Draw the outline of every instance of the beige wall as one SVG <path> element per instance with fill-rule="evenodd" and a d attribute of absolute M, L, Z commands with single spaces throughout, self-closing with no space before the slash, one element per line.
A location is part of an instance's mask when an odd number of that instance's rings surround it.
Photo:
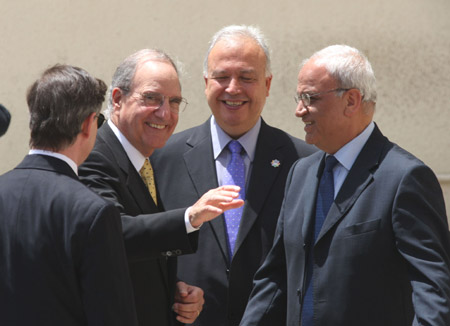
<path fill-rule="evenodd" d="M 25 99 L 26 89 L 43 69 L 58 62 L 81 66 L 109 84 L 114 68 L 128 54 L 145 47 L 163 48 L 184 63 L 183 92 L 190 104 L 181 116 L 177 131 L 202 123 L 210 114 L 203 95 L 202 63 L 208 40 L 219 28 L 231 24 L 253 24 L 259 26 L 268 37 L 272 48 L 274 77 L 270 96 L 263 115 L 267 122 L 283 129 L 303 139 L 303 125 L 294 115 L 294 95 L 299 61 L 327 44 L 344 43 L 357 47 L 367 54 L 372 63 L 379 82 L 379 101 L 375 120 L 389 138 L 414 154 L 430 165 L 439 177 L 446 197 L 448 213 L 450 204 L 450 89 L 450 1 L 446 0 L 316 0 L 312 1 L 298 0 L 230 0 L 226 1 L 172 0 L 119 1 L 115 0 L 55 0 L 23 1 L 1 0 L 0 41 L 0 100 L 12 113 L 12 122 L 8 133 L 0 139 L 0 174 L 13 168 L 28 151 L 28 117 Z"/>

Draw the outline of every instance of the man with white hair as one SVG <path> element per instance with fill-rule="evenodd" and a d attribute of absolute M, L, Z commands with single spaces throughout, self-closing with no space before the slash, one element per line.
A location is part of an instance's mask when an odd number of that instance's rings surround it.
<path fill-rule="evenodd" d="M 431 325 L 436 326 L 450 325 L 450 244 L 448 226 L 442 192 L 434 173 L 422 162 L 387 139 L 373 121 L 376 99 L 376 80 L 370 63 L 361 52 L 348 46 L 337 45 L 325 48 L 304 61 L 298 76 L 296 114 L 305 123 L 306 141 L 322 150 L 294 164 L 288 177 L 284 200 L 272 249 L 255 277 L 253 290 L 241 325 L 365 326 Z"/>
<path fill-rule="evenodd" d="M 261 116 L 269 92 L 272 79 L 269 50 L 264 37 L 258 28 L 248 26 L 228 26 L 217 32 L 212 39 L 205 59 L 204 72 L 206 98 L 213 115 L 203 124 L 172 136 L 165 147 L 155 152 L 152 157 L 162 202 L 167 209 L 178 208 L 198 199 L 201 193 L 220 185 L 237 184 L 241 187 L 240 197 L 246 201 L 243 208 L 231 210 L 219 218 L 202 226 L 198 251 L 193 255 L 179 258 L 178 277 L 203 289 L 205 293 L 205 303 L 203 311 L 195 323 L 200 326 L 234 326 L 239 324 L 250 293 L 254 274 L 263 261 L 271 246 L 281 203 L 287 174 L 294 161 L 313 152 L 314 148 L 284 132 L 266 124 Z"/>

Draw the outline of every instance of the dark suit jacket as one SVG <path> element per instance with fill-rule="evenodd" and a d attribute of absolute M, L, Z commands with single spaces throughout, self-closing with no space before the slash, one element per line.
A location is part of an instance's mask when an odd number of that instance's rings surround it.
<path fill-rule="evenodd" d="M 281 205 L 286 178 L 290 167 L 296 159 L 311 154 L 315 149 L 302 141 L 262 122 L 249 183 L 246 193 L 246 201 L 239 233 L 237 238 L 235 254 L 230 264 L 228 254 L 226 232 L 223 216 L 202 225 L 200 232 L 199 248 L 196 254 L 180 257 L 178 267 L 178 277 L 203 289 L 205 293 L 205 306 L 195 325 L 217 326 L 226 325 L 238 325 L 243 313 L 251 290 L 253 275 L 262 263 L 271 246 Z M 211 140 L 210 120 L 202 125 L 172 136 L 164 148 L 155 152 L 151 157 L 154 167 L 156 180 L 164 206 L 171 209 L 192 204 L 204 193 L 218 185 Z M 270 162 L 276 159 L 281 163 L 279 167 L 273 167 Z"/>
<path fill-rule="evenodd" d="M 121 235 L 122 230 L 118 211 L 114 206 L 98 196 L 81 183 L 71 168 L 63 160 L 43 155 L 29 155 L 13 170 L 0 177 L 0 325 L 5 326 L 40 325 L 45 326 L 118 325 L 137 325 L 131 284 L 128 271 L 123 241 Z"/>
<path fill-rule="evenodd" d="M 449 234 L 442 192 L 434 173 L 419 160 L 384 137 L 376 127 L 356 160 L 332 205 L 314 246 L 314 288 L 315 326 L 394 326 L 413 325 L 426 325 L 441 326 L 450 325 L 450 249 Z M 285 197 L 277 228 L 273 247 L 255 277 L 255 285 L 241 325 L 300 325 L 308 246 L 313 231 L 311 222 L 315 213 L 315 200 L 318 183 L 324 164 L 324 153 L 317 153 L 294 164 L 287 181 Z"/>
<path fill-rule="evenodd" d="M 184 219 L 185 208 L 163 213 L 163 206 L 157 208 L 139 174 L 133 166 L 121 144 L 109 126 L 105 124 L 98 132 L 96 143 L 94 148 L 87 160 L 80 166 L 79 173 L 81 180 L 87 185 L 103 197 L 113 202 L 119 209 L 121 213 L 125 244 L 134 291 L 137 313 L 140 326 L 158 326 L 171 325 L 174 321 L 171 311 L 175 291 L 176 275 L 176 256 L 186 253 L 190 253 L 195 250 L 198 236 L 196 232 L 188 236 L 186 230 Z"/>

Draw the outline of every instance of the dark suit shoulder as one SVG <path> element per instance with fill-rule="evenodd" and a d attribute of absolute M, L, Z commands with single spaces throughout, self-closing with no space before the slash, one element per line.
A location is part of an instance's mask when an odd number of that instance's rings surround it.
<path fill-rule="evenodd" d="M 268 125 L 263 121 L 261 128 L 260 137 L 265 133 L 267 137 L 271 137 L 278 140 L 282 144 L 286 146 L 292 146 L 296 151 L 299 157 L 304 157 L 318 151 L 318 150 L 315 146 L 307 144 L 305 141 L 293 136 L 286 132 L 278 128 Z"/>

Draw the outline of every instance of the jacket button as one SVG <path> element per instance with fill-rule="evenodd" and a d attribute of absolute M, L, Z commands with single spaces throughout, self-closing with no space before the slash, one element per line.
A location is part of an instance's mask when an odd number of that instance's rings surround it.
<path fill-rule="evenodd" d="M 171 257 L 173 253 L 171 251 L 167 251 L 166 254 L 166 255 L 170 257 L 170 255 Z"/>

